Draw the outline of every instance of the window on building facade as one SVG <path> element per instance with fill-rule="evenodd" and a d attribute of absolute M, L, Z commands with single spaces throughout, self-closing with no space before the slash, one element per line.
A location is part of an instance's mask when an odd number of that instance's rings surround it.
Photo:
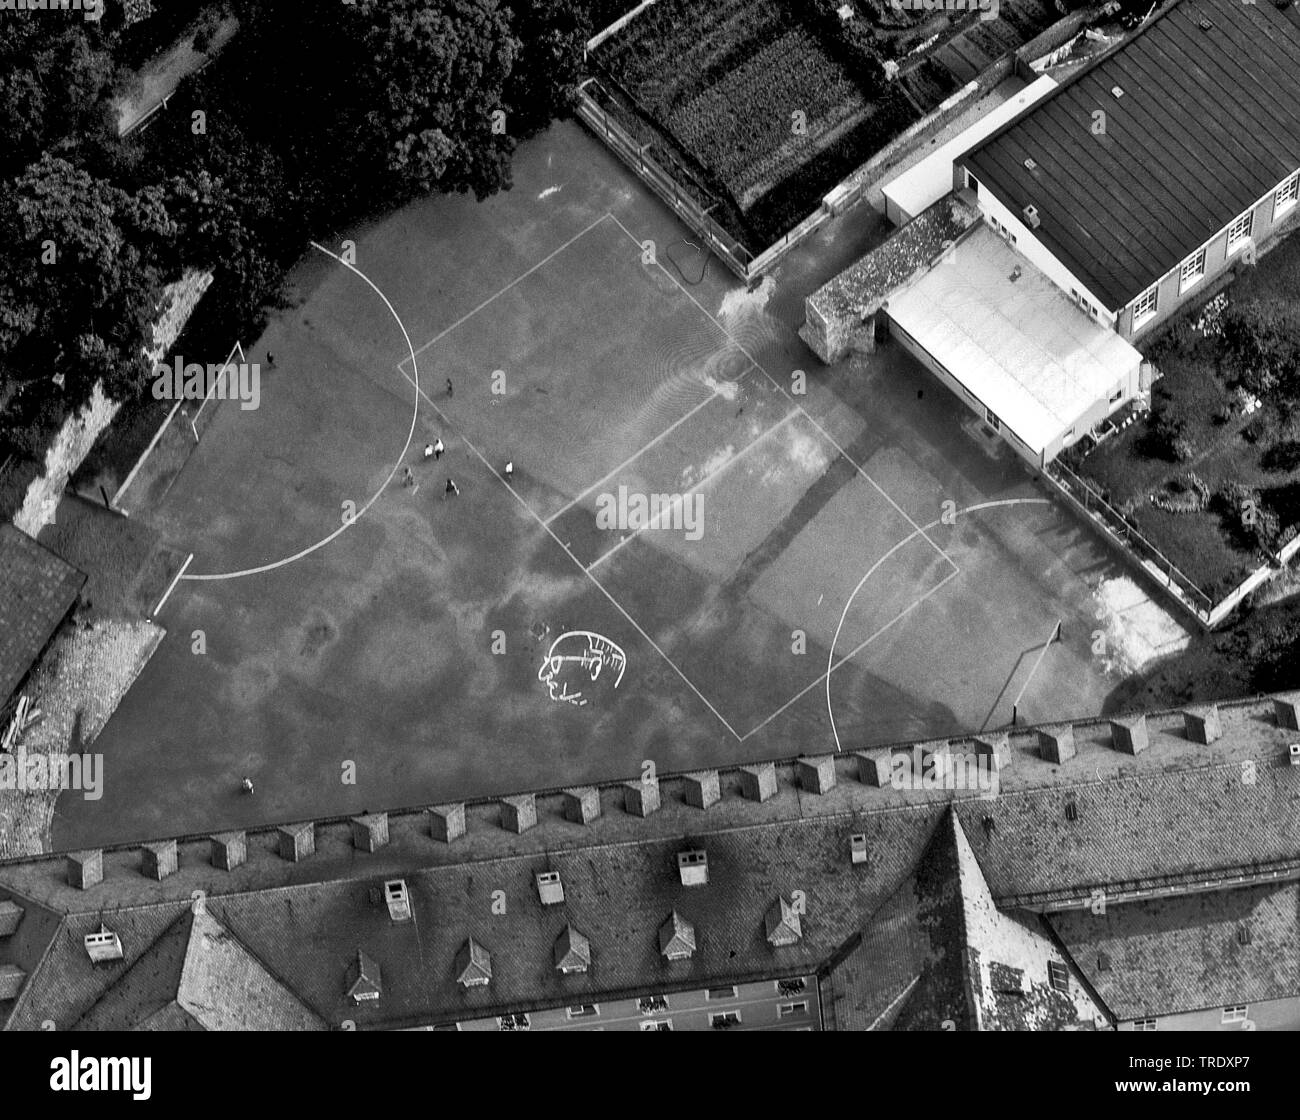
<path fill-rule="evenodd" d="M 1206 250 L 1202 248 L 1184 261 L 1180 269 L 1180 293 L 1195 285 L 1205 274 Z"/>
<path fill-rule="evenodd" d="M 778 994 L 785 996 L 803 993 L 806 989 L 806 979 L 799 977 L 776 981 L 776 990 Z"/>
<path fill-rule="evenodd" d="M 733 999 L 737 997 L 737 989 L 734 985 L 729 987 L 723 987 L 707 989 L 706 998 L 711 1001 Z"/>
<path fill-rule="evenodd" d="M 600 1013 L 598 1005 L 590 1004 L 580 1004 L 571 1006 L 567 1008 L 567 1014 L 569 1019 L 587 1018 L 599 1016 Z"/>
<path fill-rule="evenodd" d="M 1152 286 L 1139 297 L 1134 304 L 1134 316 L 1133 320 L 1135 326 L 1150 319 L 1158 311 L 1158 302 L 1159 284 Z"/>
<path fill-rule="evenodd" d="M 1247 1017 L 1248 1007 L 1245 1005 L 1228 1006 L 1223 1009 L 1222 1018 L 1222 1023 L 1234 1023 L 1246 1021 Z"/>
<path fill-rule="evenodd" d="M 672 1019 L 662 1019 L 644 1022 L 640 1024 L 640 1031 L 673 1031 Z"/>
<path fill-rule="evenodd" d="M 1063 992 L 1069 992 L 1069 972 L 1064 963 L 1053 960 L 1048 962 L 1048 973 L 1051 986 L 1056 990 Z"/>
<path fill-rule="evenodd" d="M 807 1001 L 799 1001 L 778 1005 L 778 1017 L 783 1019 L 793 1017 L 804 1016 L 808 1014 L 808 1005 Z"/>
<path fill-rule="evenodd" d="M 729 1029 L 741 1024 L 740 1012 L 731 1011 L 712 1013 L 709 1016 L 709 1026 L 714 1029 Z"/>
<path fill-rule="evenodd" d="M 663 996 L 654 995 L 639 998 L 637 1004 L 639 1011 L 643 1014 L 654 1014 L 658 1012 L 667 1010 L 669 1006 L 667 998 Z"/>
<path fill-rule="evenodd" d="M 1274 215 L 1275 219 L 1295 206 L 1300 193 L 1300 171 L 1284 182 L 1275 194 Z"/>
<path fill-rule="evenodd" d="M 1227 251 L 1231 253 L 1241 248 L 1252 235 L 1253 227 L 1253 210 L 1245 213 L 1229 226 L 1227 241 Z"/>
<path fill-rule="evenodd" d="M 989 409 L 985 408 L 986 422 L 996 431 L 1001 431 L 1001 424 L 1000 419 Z"/>
<path fill-rule="evenodd" d="M 499 1030 L 506 1031 L 528 1031 L 530 1027 L 529 1016 L 525 1013 L 507 1014 L 498 1018 Z"/>
<path fill-rule="evenodd" d="M 1157 1019 L 1139 1019 L 1134 1022 L 1134 1030 L 1140 1032 L 1153 1032 L 1157 1030 Z"/>

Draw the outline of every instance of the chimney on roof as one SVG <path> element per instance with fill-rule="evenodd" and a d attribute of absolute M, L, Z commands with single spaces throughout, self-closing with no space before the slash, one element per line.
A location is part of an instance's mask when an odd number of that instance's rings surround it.
<path fill-rule="evenodd" d="M 1185 734 L 1190 741 L 1205 745 L 1212 744 L 1222 736 L 1221 723 L 1217 704 L 1186 709 L 1183 713 Z"/>
<path fill-rule="evenodd" d="M 891 786 L 892 774 L 892 751 L 887 748 L 856 752 L 859 781 L 867 785 L 879 788 L 887 788 Z"/>
<path fill-rule="evenodd" d="M 451 843 L 466 833 L 466 823 L 465 806 L 463 802 L 434 806 L 429 809 L 430 821 L 430 830 L 432 837 L 445 843 Z"/>
<path fill-rule="evenodd" d="M 84 947 L 91 962 L 95 964 L 119 961 L 124 958 L 123 946 L 118 934 L 109 930 L 101 923 L 99 930 L 85 935 L 83 939 Z"/>
<path fill-rule="evenodd" d="M 805 791 L 820 795 L 828 793 L 836 784 L 835 760 L 833 756 L 821 756 L 813 758 L 802 758 L 797 760 L 796 765 L 800 786 Z"/>
<path fill-rule="evenodd" d="M 25 971 L 17 965 L 9 964 L 0 965 L 0 1002 L 16 998 L 22 989 L 26 976 Z"/>
<path fill-rule="evenodd" d="M 548 906 L 562 903 L 566 900 L 560 874 L 554 870 L 536 873 L 536 885 L 541 903 Z"/>
<path fill-rule="evenodd" d="M 537 823 L 535 795 L 530 794 L 503 797 L 501 801 L 501 826 L 507 830 L 520 835 Z"/>
<path fill-rule="evenodd" d="M 94 849 L 67 853 L 66 860 L 67 880 L 69 885 L 76 889 L 87 890 L 99 884 L 103 878 L 103 868 L 102 849 Z"/>
<path fill-rule="evenodd" d="M 1300 730 L 1300 691 L 1281 693 L 1273 697 L 1274 716 L 1279 727 L 1293 731 Z"/>
<path fill-rule="evenodd" d="M 866 864 L 868 860 L 867 838 L 865 833 L 855 833 L 850 836 L 850 844 L 851 862 L 855 865 Z"/>
<path fill-rule="evenodd" d="M 684 775 L 682 779 L 682 788 L 683 798 L 686 803 L 700 809 L 706 809 L 720 800 L 720 783 L 718 770 L 705 770 Z"/>
<path fill-rule="evenodd" d="M 404 922 L 412 919 L 412 911 L 409 892 L 406 882 L 402 879 L 391 879 L 384 882 L 384 897 L 390 918 L 393 922 Z"/>
<path fill-rule="evenodd" d="M 665 923 L 659 928 L 658 941 L 661 954 L 669 961 L 676 961 L 690 958 L 695 951 L 696 943 L 694 927 L 674 910 Z"/>
<path fill-rule="evenodd" d="M 386 845 L 389 840 L 388 813 L 364 814 L 351 819 L 351 826 L 353 845 L 358 850 L 371 853 Z"/>
<path fill-rule="evenodd" d="M 565 974 L 586 972 L 591 963 L 591 950 L 589 940 L 570 925 L 566 925 L 554 947 L 555 968 Z"/>
<path fill-rule="evenodd" d="M 16 931 L 25 913 L 24 908 L 10 900 L 1 900 L 0 905 L 0 938 L 12 936 Z"/>
<path fill-rule="evenodd" d="M 579 787 L 563 791 L 565 818 L 575 823 L 589 824 L 601 815 L 600 791 L 594 787 Z"/>
<path fill-rule="evenodd" d="M 363 952 L 358 950 L 357 955 L 349 966 L 345 978 L 346 985 L 345 993 L 354 1003 L 377 1002 L 382 996 L 382 979 L 380 966 Z"/>
<path fill-rule="evenodd" d="M 629 814 L 644 818 L 656 812 L 660 807 L 660 791 L 658 777 L 651 777 L 639 781 L 627 783 L 625 787 L 624 800 L 624 810 Z"/>
<path fill-rule="evenodd" d="M 1051 763 L 1059 765 L 1074 757 L 1076 752 L 1073 727 L 1070 723 L 1041 727 L 1037 731 L 1039 749 L 1043 758 Z"/>
<path fill-rule="evenodd" d="M 1034 204 L 1028 204 L 1023 207 L 1022 213 L 1025 224 L 1032 230 L 1039 228 L 1041 222 L 1039 212 L 1037 208 Z"/>
<path fill-rule="evenodd" d="M 278 829 L 278 845 L 281 858 L 295 863 L 305 859 L 315 853 L 315 824 L 309 821 L 298 824 L 283 826 Z"/>
<path fill-rule="evenodd" d="M 709 880 L 707 854 L 703 849 L 682 850 L 678 855 L 678 866 L 681 883 L 685 886 L 694 886 L 707 885 Z"/>
<path fill-rule="evenodd" d="M 800 941 L 802 936 L 799 913 L 795 909 L 784 897 L 779 897 L 767 912 L 765 919 L 766 938 L 772 946 L 779 947 L 792 945 Z"/>
<path fill-rule="evenodd" d="M 246 833 L 241 831 L 214 834 L 210 839 L 210 859 L 213 867 L 225 871 L 231 871 L 245 863 L 247 859 L 247 850 Z"/>
<path fill-rule="evenodd" d="M 1145 715 L 1115 717 L 1110 722 L 1113 748 L 1121 752 L 1135 756 L 1149 745 L 1147 728 Z"/>
<path fill-rule="evenodd" d="M 1000 772 L 1010 766 L 1011 758 L 1008 733 L 1003 732 L 974 737 L 973 743 L 977 757 L 988 759 L 991 769 L 996 772 Z"/>
<path fill-rule="evenodd" d="M 762 803 L 777 793 L 777 782 L 774 764 L 769 762 L 751 766 L 744 766 L 739 769 L 742 794 L 747 799 Z"/>
<path fill-rule="evenodd" d="M 141 849 L 141 872 L 145 877 L 160 881 L 178 870 L 178 851 L 176 839 L 144 844 Z"/>
<path fill-rule="evenodd" d="M 457 981 L 465 988 L 489 986 L 492 977 L 491 954 L 484 948 L 471 938 L 462 947 L 456 959 Z"/>

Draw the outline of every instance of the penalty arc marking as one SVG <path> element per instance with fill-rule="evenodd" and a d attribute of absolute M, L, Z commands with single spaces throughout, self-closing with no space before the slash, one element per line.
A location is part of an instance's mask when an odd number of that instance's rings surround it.
<path fill-rule="evenodd" d="M 834 655 L 837 642 L 848 613 L 857 596 L 872 574 L 895 553 L 915 539 L 944 523 L 942 516 L 925 526 L 919 527 L 898 542 L 879 558 L 863 576 L 847 599 L 830 645 L 827 670 L 825 676 L 827 709 L 836 750 L 841 752 L 842 748 L 835 722 L 831 693 L 831 677 L 834 670 L 839 667 L 834 664 Z M 978 504 L 956 511 L 956 517 L 992 508 L 1008 507 L 1028 504 L 1051 505 L 1051 500 L 1042 498 L 1026 498 L 997 500 Z"/>
<path fill-rule="evenodd" d="M 357 267 L 315 241 L 311 241 L 313 247 L 342 264 L 359 277 L 379 296 L 397 323 L 407 343 L 414 377 L 409 377 L 415 388 L 414 406 L 409 429 L 404 445 L 395 463 L 379 488 L 351 518 L 327 536 L 292 555 L 251 568 L 220 573 L 183 574 L 180 578 L 186 581 L 216 581 L 232 579 L 268 572 L 290 564 L 324 547 L 358 522 L 383 494 L 396 475 L 411 446 L 418 421 L 420 394 L 418 366 L 415 349 L 402 320 L 385 294 Z"/>

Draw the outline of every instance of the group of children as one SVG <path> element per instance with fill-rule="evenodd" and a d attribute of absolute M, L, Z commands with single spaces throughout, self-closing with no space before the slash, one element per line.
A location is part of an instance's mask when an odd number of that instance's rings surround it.
<path fill-rule="evenodd" d="M 439 460 L 445 451 L 445 444 L 441 438 L 437 438 L 434 443 L 427 443 L 424 448 L 423 457 L 426 462 L 431 459 Z M 403 486 L 411 489 L 413 494 L 418 490 L 419 484 L 411 467 L 406 465 L 403 469 Z M 443 496 L 459 496 L 460 492 L 459 487 L 453 478 L 448 476 Z M 513 461 L 509 461 L 504 465 L 503 475 L 506 480 L 512 479 L 514 471 Z"/>

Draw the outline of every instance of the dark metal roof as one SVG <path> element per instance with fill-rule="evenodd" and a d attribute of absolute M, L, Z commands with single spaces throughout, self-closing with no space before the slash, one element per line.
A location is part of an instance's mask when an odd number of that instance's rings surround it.
<path fill-rule="evenodd" d="M 1293 7 L 1280 11 L 1271 0 L 1179 0 L 1139 32 L 961 158 L 975 177 L 1016 214 L 1032 202 L 1042 218 L 1035 236 L 1112 310 L 1126 305 L 1300 167 L 1300 21 Z M 1097 110 L 1105 112 L 1104 135 L 1092 131 Z"/>
<path fill-rule="evenodd" d="M 4 703 L 23 679 L 75 601 L 88 577 L 11 524 L 0 524 L 0 703 Z"/>

